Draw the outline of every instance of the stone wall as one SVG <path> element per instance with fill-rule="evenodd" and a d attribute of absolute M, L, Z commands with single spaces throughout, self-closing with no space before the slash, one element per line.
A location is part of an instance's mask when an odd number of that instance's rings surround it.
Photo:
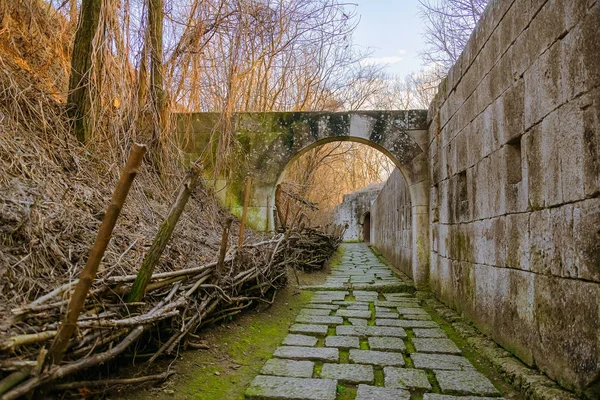
<path fill-rule="evenodd" d="M 533 1 L 529 0 L 497 1 L 491 2 L 457 63 L 450 71 L 429 111 L 429 219 L 430 230 L 429 285 L 436 296 L 471 319 L 477 327 L 527 364 L 537 367 L 564 386 L 582 394 L 600 375 L 600 2 L 596 0 Z M 410 253 L 419 253 L 404 221 L 410 221 L 411 204 L 402 175 L 397 171 L 392 175 L 372 207 L 373 244 L 407 274 L 412 275 Z"/>
<path fill-rule="evenodd" d="M 373 184 L 363 189 L 350 194 L 344 195 L 342 203 L 335 208 L 334 213 L 334 218 L 335 224 L 343 225 L 348 223 L 348 227 L 344 234 L 343 241 L 364 241 L 363 232 L 364 217 L 370 210 L 371 204 L 376 198 L 383 185 L 384 184 Z"/>
<path fill-rule="evenodd" d="M 409 189 L 407 184 L 400 171 L 396 168 L 377 197 L 371 208 L 371 244 L 400 270 L 412 278 L 413 274 L 412 267 L 412 235 L 411 231 L 412 215 L 412 210 Z"/>
<path fill-rule="evenodd" d="M 485 333 L 529 365 L 534 365 L 564 386 L 580 392 L 598 378 L 600 371 L 599 301 L 600 284 L 600 2 L 593 0 L 497 0 L 491 2 L 458 62 L 450 71 L 430 109 L 430 218 L 431 230 L 430 285 L 434 293 L 447 304 L 463 312 Z"/>

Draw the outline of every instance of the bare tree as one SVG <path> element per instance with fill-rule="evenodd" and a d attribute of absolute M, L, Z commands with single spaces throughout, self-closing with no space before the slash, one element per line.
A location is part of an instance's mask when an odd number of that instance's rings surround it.
<path fill-rule="evenodd" d="M 90 76 L 94 62 L 93 42 L 98 30 L 102 5 L 102 0 L 82 0 L 81 13 L 75 36 L 72 55 L 71 68 L 71 72 L 69 82 L 69 92 L 67 102 L 69 105 L 69 114 L 73 122 L 75 136 L 81 142 L 87 141 L 91 135 L 91 128 L 89 120 L 89 115 L 92 107 L 89 88 L 90 80 Z"/>
<path fill-rule="evenodd" d="M 422 53 L 422 57 L 426 64 L 440 65 L 444 73 L 457 61 L 486 6 L 489 0 L 419 0 L 421 13 L 426 25 L 425 37 L 426 47 Z"/>

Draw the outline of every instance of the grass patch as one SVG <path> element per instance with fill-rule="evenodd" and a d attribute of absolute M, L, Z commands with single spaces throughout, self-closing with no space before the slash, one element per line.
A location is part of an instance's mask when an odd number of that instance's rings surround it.
<path fill-rule="evenodd" d="M 313 377 L 316 378 L 320 378 L 322 371 L 323 365 L 324 363 L 320 361 L 316 361 L 318 362 L 315 362 L 315 365 L 313 373 Z"/>
<path fill-rule="evenodd" d="M 433 389 L 431 390 L 435 393 L 441 393 L 441 389 L 438 383 L 434 373 L 430 370 L 425 370 L 427 377 Z"/>
<path fill-rule="evenodd" d="M 374 302 L 370 302 L 369 305 L 369 310 L 371 313 L 371 318 L 368 320 L 367 325 L 370 326 L 374 326 L 375 324 L 376 314 Z"/>
<path fill-rule="evenodd" d="M 383 387 L 385 382 L 384 379 L 384 375 L 383 368 L 379 367 L 374 367 L 375 386 Z"/>
<path fill-rule="evenodd" d="M 337 395 L 336 400 L 354 400 L 356 396 L 357 388 L 353 386 L 349 385 L 342 384 L 338 384 L 337 387 Z"/>
<path fill-rule="evenodd" d="M 349 363 L 349 350 L 344 350 L 340 349 L 339 351 L 339 355 L 340 359 L 339 363 L 345 364 Z"/>

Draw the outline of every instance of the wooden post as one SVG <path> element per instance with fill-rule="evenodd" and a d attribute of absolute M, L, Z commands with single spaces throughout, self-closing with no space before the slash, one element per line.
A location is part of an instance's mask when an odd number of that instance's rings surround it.
<path fill-rule="evenodd" d="M 232 222 L 232 218 L 228 218 L 224 221 L 223 225 L 222 240 L 221 240 L 219 256 L 217 263 L 216 270 L 218 275 L 220 276 L 222 272 L 228 243 L 229 234 Z"/>
<path fill-rule="evenodd" d="M 59 328 L 48 354 L 48 361 L 50 365 L 56 365 L 61 362 L 70 339 L 75 330 L 77 320 L 83 308 L 87 294 L 95 278 L 99 265 L 107 247 L 115 225 L 131 186 L 140 166 L 147 147 L 138 143 L 134 144 L 126 164 L 121 174 L 120 178 L 100 227 L 95 242 L 91 248 L 86 264 L 80 275 L 78 283 L 69 302 L 65 319 Z"/>
<path fill-rule="evenodd" d="M 243 206 L 243 210 L 239 233 L 238 247 L 242 247 L 244 239 L 245 225 L 247 217 L 247 212 L 250 195 L 250 191 L 252 178 L 247 175 L 245 185 L 245 193 Z"/>
<path fill-rule="evenodd" d="M 144 297 L 146 288 L 151 279 L 154 270 L 168 242 L 187 203 L 192 192 L 197 184 L 200 172 L 200 168 L 196 165 L 192 165 L 188 173 L 166 218 L 161 224 L 149 250 L 144 259 L 132 288 L 127 298 L 127 302 L 135 302 L 139 301 Z"/>
<path fill-rule="evenodd" d="M 269 195 L 267 195 L 266 214 L 265 232 L 269 232 L 269 221 L 271 213 L 270 210 L 270 204 L 271 196 Z"/>

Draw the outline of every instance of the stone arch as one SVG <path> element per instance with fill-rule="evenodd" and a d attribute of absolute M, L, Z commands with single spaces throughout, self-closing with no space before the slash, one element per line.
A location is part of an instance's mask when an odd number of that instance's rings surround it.
<path fill-rule="evenodd" d="M 400 170 L 409 187 L 412 206 L 413 253 L 412 258 L 413 277 L 418 287 L 427 285 L 429 262 L 429 224 L 428 211 L 429 181 L 427 160 L 428 142 L 426 110 L 412 111 L 305 112 L 240 113 L 233 116 L 232 125 L 240 146 L 238 157 L 238 168 L 229 176 L 218 179 L 215 184 L 222 202 L 236 215 L 241 215 L 243 192 L 243 183 L 247 175 L 252 176 L 253 180 L 247 224 L 258 230 L 269 230 L 273 228 L 275 192 L 277 185 L 283 179 L 286 166 L 311 149 L 329 142 L 340 141 L 352 141 L 366 144 L 386 154 Z M 178 124 L 178 135 L 187 139 L 185 151 L 191 156 L 209 146 L 210 134 L 220 116 L 215 113 L 180 114 Z M 206 177 L 212 177 L 210 165 L 205 165 Z"/>

